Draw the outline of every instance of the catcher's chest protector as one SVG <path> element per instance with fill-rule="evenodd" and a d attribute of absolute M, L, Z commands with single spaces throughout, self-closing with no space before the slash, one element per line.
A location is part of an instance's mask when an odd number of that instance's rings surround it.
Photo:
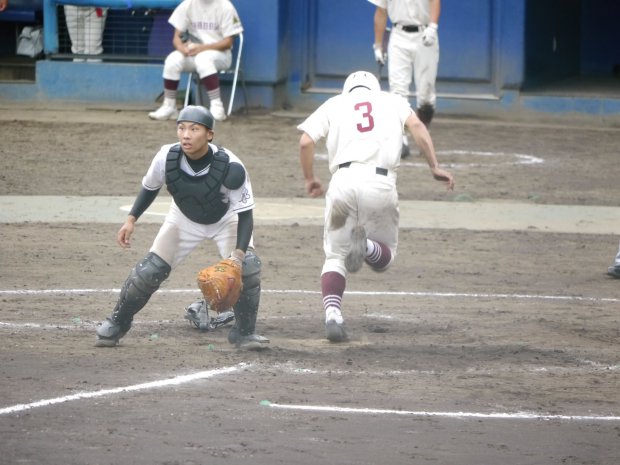
<path fill-rule="evenodd" d="M 224 203 L 221 199 L 220 189 L 228 171 L 229 163 L 229 156 L 221 149 L 213 155 L 213 160 L 207 174 L 200 176 L 192 176 L 182 170 L 180 165 L 183 154 L 180 145 L 176 143 L 168 152 L 166 162 L 166 183 L 168 191 L 183 214 L 196 223 L 205 224 L 217 223 L 225 214 L 229 207 L 229 203 Z"/>

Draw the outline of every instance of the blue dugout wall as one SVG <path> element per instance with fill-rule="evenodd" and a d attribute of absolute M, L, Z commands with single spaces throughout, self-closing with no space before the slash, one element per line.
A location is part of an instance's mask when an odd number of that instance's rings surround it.
<path fill-rule="evenodd" d="M 339 91 L 346 74 L 359 69 L 378 71 L 372 52 L 374 6 L 364 0 L 233 0 L 245 27 L 245 46 L 242 63 L 247 86 L 250 106 L 277 110 L 283 108 L 312 108 Z M 531 0 L 443 0 L 440 27 L 440 61 L 438 81 L 438 111 L 446 113 L 480 114 L 490 112 L 511 112 L 525 110 L 559 112 L 583 112 L 605 116 L 620 113 L 620 101 L 616 99 L 565 99 L 557 101 L 524 95 L 522 89 L 526 76 L 526 39 L 537 31 L 527 13 L 533 11 Z M 116 102 L 127 104 L 154 105 L 162 90 L 161 63 L 79 63 L 44 59 L 37 62 L 36 83 L 16 85 L 0 83 L 0 98 Z M 45 7 L 45 47 L 48 54 L 55 50 L 55 5 L 65 0 L 43 0 Z M 133 0 L 132 6 L 174 7 L 179 0 Z M 555 0 L 533 0 L 547 18 L 554 11 L 561 11 Z M 127 8 L 129 0 L 109 0 L 110 5 Z M 89 0 L 67 0 L 66 3 L 89 3 Z M 383 87 L 387 88 L 387 72 L 383 70 Z M 244 99 L 237 98 L 235 106 L 242 104 Z M 228 82 L 223 83 L 225 99 Z M 165 33 L 154 28 L 152 34 Z"/>

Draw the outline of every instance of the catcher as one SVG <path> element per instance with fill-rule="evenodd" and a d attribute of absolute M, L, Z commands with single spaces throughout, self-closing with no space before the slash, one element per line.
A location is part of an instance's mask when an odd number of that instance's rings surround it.
<path fill-rule="evenodd" d="M 177 136 L 180 143 L 163 145 L 153 159 L 149 168 L 142 180 L 142 186 L 124 223 L 117 234 L 117 243 L 127 249 L 138 219 L 154 201 L 164 184 L 173 200 L 169 211 L 146 257 L 136 264 L 123 285 L 117 302 L 111 314 L 96 330 L 98 347 L 114 347 L 129 330 L 135 315 L 145 306 L 149 299 L 176 266 L 204 240 L 209 239 L 214 241 L 223 260 L 200 273 L 198 283 L 205 297 L 186 308 L 186 317 L 206 330 L 211 322 L 206 315 L 206 306 L 219 313 L 215 323 L 233 320 L 228 315 L 232 310 L 235 322 L 228 335 L 228 341 L 239 349 L 260 350 L 270 341 L 255 332 L 261 289 L 261 262 L 253 248 L 253 209 L 255 205 L 249 175 L 239 158 L 228 150 L 212 143 L 214 135 L 214 117 L 206 108 L 199 106 L 186 106 L 180 113 L 177 120 Z"/>

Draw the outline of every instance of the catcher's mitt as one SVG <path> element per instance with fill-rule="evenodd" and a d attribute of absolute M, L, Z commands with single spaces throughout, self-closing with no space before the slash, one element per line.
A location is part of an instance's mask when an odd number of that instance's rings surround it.
<path fill-rule="evenodd" d="M 241 265 L 238 261 L 228 258 L 201 270 L 198 275 L 198 285 L 211 309 L 215 310 L 218 313 L 231 308 L 238 300 L 242 289 Z"/>

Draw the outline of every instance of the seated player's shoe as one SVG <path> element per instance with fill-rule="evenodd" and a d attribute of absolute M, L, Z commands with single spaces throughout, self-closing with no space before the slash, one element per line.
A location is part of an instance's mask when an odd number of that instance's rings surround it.
<path fill-rule="evenodd" d="M 102 324 L 98 326 L 96 331 L 97 337 L 95 344 L 96 347 L 114 347 L 118 345 L 121 338 L 126 334 L 127 330 L 122 330 L 121 326 L 108 318 Z"/>
<path fill-rule="evenodd" d="M 224 121 L 226 118 L 226 113 L 222 102 L 220 101 L 216 101 L 212 102 L 209 109 L 211 113 L 216 121 Z"/>
<path fill-rule="evenodd" d="M 271 341 L 267 338 L 256 334 L 249 334 L 251 335 L 241 336 L 240 334 L 236 341 L 235 345 L 238 349 L 243 350 L 252 350 L 256 351 L 265 349 Z"/>
<path fill-rule="evenodd" d="M 331 320 L 326 323 L 326 338 L 331 342 L 343 342 L 349 340 L 343 323 L 339 324 L 335 320 Z"/>
<path fill-rule="evenodd" d="M 164 103 L 161 107 L 154 111 L 148 114 L 149 118 L 156 120 L 162 121 L 174 119 L 178 118 L 178 110 L 174 107 Z"/>
<path fill-rule="evenodd" d="M 614 266 L 610 266 L 608 269 L 607 274 L 615 278 L 620 278 L 620 265 L 616 265 Z"/>
<path fill-rule="evenodd" d="M 365 260 L 367 247 L 367 239 L 365 230 L 363 226 L 355 226 L 351 232 L 351 243 L 350 250 L 345 259 L 345 267 L 348 272 L 356 272 L 360 270 Z"/>

